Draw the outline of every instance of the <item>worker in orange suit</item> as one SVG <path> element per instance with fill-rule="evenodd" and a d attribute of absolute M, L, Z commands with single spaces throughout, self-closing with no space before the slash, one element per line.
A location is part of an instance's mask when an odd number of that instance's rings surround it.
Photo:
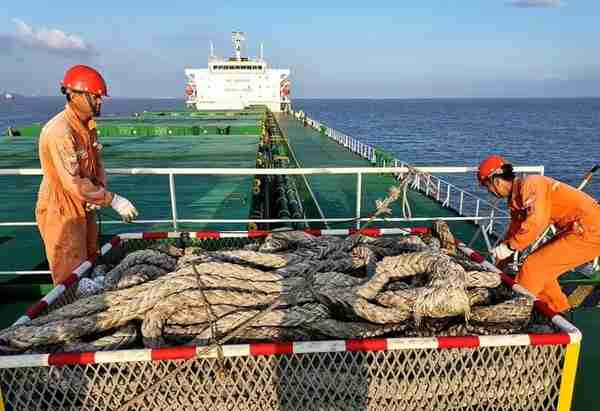
<path fill-rule="evenodd" d="M 67 103 L 65 109 L 49 121 L 42 130 L 39 140 L 39 155 L 43 174 L 43 178 L 39 189 L 36 210 L 36 219 L 44 244 L 54 284 L 61 283 L 83 262 L 97 253 L 98 247 L 98 232 L 95 215 L 95 209 L 110 206 L 118 212 L 124 221 L 132 221 L 139 213 L 128 199 L 106 190 L 107 180 L 100 153 L 102 146 L 98 143 L 94 119 L 100 115 L 102 98 L 108 94 L 106 84 L 100 73 L 88 66 L 77 65 L 67 71 L 62 82 L 61 91 L 66 97 Z"/>
<path fill-rule="evenodd" d="M 566 272 L 591 260 L 600 255 L 600 205 L 589 195 L 569 185 L 548 177 L 536 175 L 519 178 L 515 176 L 512 165 L 500 156 L 492 155 L 481 162 L 478 172 L 479 182 L 498 198 L 507 198 L 511 217 L 511 222 L 504 240 L 492 252 L 497 264 L 508 259 L 516 251 L 523 251 L 536 241 L 545 231 L 548 226 L 552 224 L 559 230 L 556 236 L 533 252 L 526 258 L 516 277 L 516 282 L 527 289 L 556 312 L 564 312 L 570 308 L 566 295 L 562 291 L 558 282 L 559 276 Z"/>

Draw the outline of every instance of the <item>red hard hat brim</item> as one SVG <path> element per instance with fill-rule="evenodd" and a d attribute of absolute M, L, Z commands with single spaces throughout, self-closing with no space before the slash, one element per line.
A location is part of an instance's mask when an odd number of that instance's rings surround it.
<path fill-rule="evenodd" d="M 101 74 L 98 71 L 91 67 L 83 65 L 77 65 L 70 68 L 65 74 L 64 78 L 61 82 L 62 87 L 79 92 L 88 93 L 108 97 L 108 89 L 105 81 Z"/>
<path fill-rule="evenodd" d="M 61 87 L 78 92 L 93 94 L 99 96 L 108 98 L 112 97 L 106 92 L 101 92 L 103 91 L 95 92 L 71 86 L 65 85 L 63 81 L 61 81 Z"/>

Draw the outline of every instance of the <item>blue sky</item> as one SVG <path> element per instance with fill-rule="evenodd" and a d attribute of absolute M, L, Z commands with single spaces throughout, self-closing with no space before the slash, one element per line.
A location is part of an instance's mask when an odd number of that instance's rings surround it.
<path fill-rule="evenodd" d="M 382 1 L 364 2 L 340 1 L 260 2 L 222 1 L 209 2 L 172 0 L 167 2 L 115 1 L 86 2 L 13 0 L 0 9 L 0 88 L 27 94 L 55 95 L 64 70 L 73 64 L 83 63 L 99 68 L 107 78 L 111 95 L 137 97 L 182 97 L 185 83 L 184 68 L 206 66 L 209 40 L 213 40 L 218 55 L 231 55 L 230 31 L 239 29 L 246 33 L 246 54 L 256 56 L 259 42 L 265 44 L 265 56 L 272 66 L 291 69 L 294 97 L 369 98 L 493 97 L 567 97 L 600 96 L 600 1 L 514 0 Z"/>

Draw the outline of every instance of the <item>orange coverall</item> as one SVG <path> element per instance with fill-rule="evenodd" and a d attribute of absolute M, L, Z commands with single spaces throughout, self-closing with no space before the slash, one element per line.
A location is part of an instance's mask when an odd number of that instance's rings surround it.
<path fill-rule="evenodd" d="M 109 206 L 114 195 L 106 190 L 106 175 L 100 158 L 95 126 L 93 121 L 85 125 L 67 103 L 66 109 L 50 120 L 42 130 L 39 140 L 39 156 L 44 176 L 39 189 L 36 210 L 36 219 L 45 247 L 54 284 L 64 281 L 80 263 L 97 253 L 98 232 L 94 212 L 86 212 L 85 207 L 86 202 L 102 206 Z"/>
<path fill-rule="evenodd" d="M 558 277 L 564 273 L 595 258 L 600 255 L 600 206 L 591 196 L 566 184 L 545 176 L 529 176 L 523 179 L 516 179 L 508 203 L 511 214 L 511 222 L 506 239 L 511 248 L 518 251 L 524 250 L 538 238 L 551 223 L 558 229 L 557 235 L 547 243 L 543 245 L 527 257 L 516 278 L 516 282 L 526 288 L 558 313 L 570 308 L 567 298 L 560 288 Z"/>

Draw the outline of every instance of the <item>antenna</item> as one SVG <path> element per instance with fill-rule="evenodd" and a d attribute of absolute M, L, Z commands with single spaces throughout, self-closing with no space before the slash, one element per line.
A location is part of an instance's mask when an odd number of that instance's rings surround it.
<path fill-rule="evenodd" d="M 237 61 L 241 61 L 241 42 L 245 40 L 244 33 L 242 32 L 235 31 L 233 32 L 232 33 L 232 40 L 234 44 L 234 48 L 236 53 L 236 57 Z"/>
<path fill-rule="evenodd" d="M 264 52 L 263 43 L 261 43 L 260 46 L 260 60 L 262 61 L 264 57 L 263 56 Z"/>
<path fill-rule="evenodd" d="M 210 57 L 214 59 L 215 58 L 214 51 L 214 46 L 212 41 L 210 41 Z"/>

